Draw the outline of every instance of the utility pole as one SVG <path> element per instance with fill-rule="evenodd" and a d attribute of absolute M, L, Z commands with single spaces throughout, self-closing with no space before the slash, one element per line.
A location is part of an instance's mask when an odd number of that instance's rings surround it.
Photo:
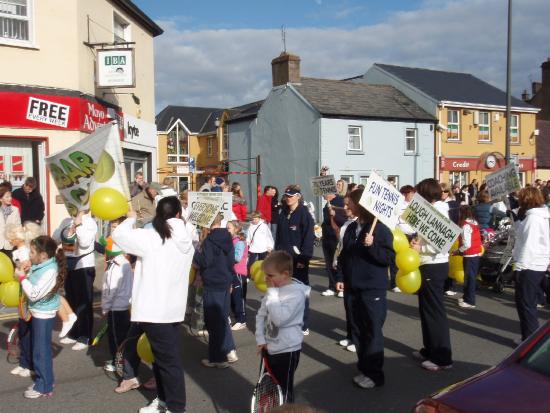
<path fill-rule="evenodd" d="M 506 91 L 506 121 L 505 144 L 505 160 L 506 164 L 509 164 L 511 159 L 510 148 L 510 136 L 511 114 L 511 58 L 512 36 L 511 37 L 512 29 L 512 0 L 508 0 L 508 17 L 507 40 L 507 75 L 506 83 L 507 81 Z"/>

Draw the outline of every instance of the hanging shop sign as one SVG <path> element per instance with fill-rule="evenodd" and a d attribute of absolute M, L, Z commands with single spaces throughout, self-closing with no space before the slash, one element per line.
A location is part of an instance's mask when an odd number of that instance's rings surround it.
<path fill-rule="evenodd" d="M 124 87 L 135 87 L 134 53 L 134 49 L 126 48 L 120 48 L 116 49 L 106 49 L 97 51 L 97 87 L 101 88 Z"/>

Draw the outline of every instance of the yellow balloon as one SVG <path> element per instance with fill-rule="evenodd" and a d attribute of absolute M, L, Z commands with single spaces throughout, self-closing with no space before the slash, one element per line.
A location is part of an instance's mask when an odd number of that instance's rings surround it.
<path fill-rule="evenodd" d="M 268 287 L 267 287 L 266 283 L 256 283 L 255 281 L 255 285 L 258 290 L 264 293 L 266 292 Z"/>
<path fill-rule="evenodd" d="M 137 353 L 141 360 L 150 364 L 154 362 L 154 358 L 150 343 L 144 332 L 138 340 L 137 345 Z"/>
<path fill-rule="evenodd" d="M 396 279 L 396 284 L 402 292 L 412 294 L 416 293 L 419 289 L 421 285 L 421 276 L 420 271 L 417 269 L 413 271 L 406 273 L 400 270 L 397 272 Z"/>
<path fill-rule="evenodd" d="M 2 284 L 2 304 L 7 307 L 17 307 L 19 303 L 20 284 L 16 281 L 10 281 Z"/>
<path fill-rule="evenodd" d="M 451 273 L 456 270 L 463 270 L 463 257 L 459 255 L 453 255 L 455 256 L 450 256 L 449 261 L 449 272 Z"/>
<path fill-rule="evenodd" d="M 191 266 L 189 274 L 189 285 L 192 285 L 194 282 L 196 278 L 196 268 L 192 266 Z"/>
<path fill-rule="evenodd" d="M 393 236 L 393 247 L 396 253 L 398 253 L 402 251 L 405 251 L 408 247 L 409 249 L 409 242 L 407 238 L 403 232 L 400 229 L 396 228 L 392 230 Z"/>
<path fill-rule="evenodd" d="M 6 283 L 1 283 L 0 286 L 0 304 L 1 304 L 3 300 L 3 296 L 5 288 Z"/>
<path fill-rule="evenodd" d="M 464 271 L 461 269 L 457 269 L 453 271 L 452 271 L 450 275 L 450 277 L 454 279 L 457 283 L 462 284 L 464 284 L 464 280 L 465 276 Z"/>
<path fill-rule="evenodd" d="M 263 262 L 263 260 L 257 260 L 251 265 L 250 270 L 250 276 L 254 281 L 258 273 L 261 269 L 261 266 Z"/>
<path fill-rule="evenodd" d="M 12 261 L 5 253 L 0 253 L 0 282 L 5 282 L 14 281 L 13 275 L 14 273 L 14 269 Z"/>
<path fill-rule="evenodd" d="M 420 263 L 420 257 L 419 253 L 411 248 L 407 249 L 409 250 L 404 250 L 397 253 L 396 258 L 396 265 L 403 273 L 407 273 L 415 271 L 419 267 Z"/>
<path fill-rule="evenodd" d="M 122 193 L 112 188 L 100 188 L 92 194 L 90 202 L 90 208 L 93 215 L 103 220 L 110 221 L 124 216 L 128 211 L 128 201 Z"/>

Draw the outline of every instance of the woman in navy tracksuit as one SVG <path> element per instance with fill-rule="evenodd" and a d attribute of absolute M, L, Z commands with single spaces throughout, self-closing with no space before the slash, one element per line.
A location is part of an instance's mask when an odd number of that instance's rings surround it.
<path fill-rule="evenodd" d="M 283 205 L 280 210 L 277 219 L 277 227 L 275 245 L 275 250 L 283 250 L 288 252 L 293 258 L 293 278 L 297 279 L 306 285 L 309 285 L 309 263 L 313 254 L 314 232 L 314 221 L 306 206 L 303 205 L 301 191 L 299 185 L 291 185 L 287 187 L 283 196 Z M 304 314 L 304 323 L 302 327 L 304 334 L 308 335 L 309 301 L 307 298 Z"/>
<path fill-rule="evenodd" d="M 342 249 L 338 258 L 338 265 L 340 278 L 337 287 L 341 289 L 342 276 L 346 291 L 345 298 L 351 311 L 352 316 L 350 320 L 351 326 L 352 341 L 356 345 L 358 360 L 357 366 L 361 374 L 353 378 L 354 383 L 365 389 L 383 385 L 385 380 L 383 371 L 384 353 L 383 334 L 382 329 L 385 321 L 387 309 L 386 292 L 388 285 L 388 270 L 395 258 L 395 253 L 393 249 L 393 236 L 389 229 L 381 223 L 377 223 L 371 236 L 369 234 L 375 217 L 358 204 L 363 190 L 357 190 L 350 193 L 348 206 L 354 215 L 358 217 L 356 221 L 349 224 L 344 235 Z"/>

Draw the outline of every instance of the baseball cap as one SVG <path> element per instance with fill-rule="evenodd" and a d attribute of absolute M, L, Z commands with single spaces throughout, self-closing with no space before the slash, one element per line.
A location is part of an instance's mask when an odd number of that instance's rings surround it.
<path fill-rule="evenodd" d="M 218 185 L 222 185 L 224 183 L 224 179 L 220 177 L 218 177 L 215 179 L 215 183 Z"/>
<path fill-rule="evenodd" d="M 297 195 L 301 195 L 301 191 L 293 188 L 287 188 L 285 191 L 284 195 L 290 197 L 292 197 Z"/>

